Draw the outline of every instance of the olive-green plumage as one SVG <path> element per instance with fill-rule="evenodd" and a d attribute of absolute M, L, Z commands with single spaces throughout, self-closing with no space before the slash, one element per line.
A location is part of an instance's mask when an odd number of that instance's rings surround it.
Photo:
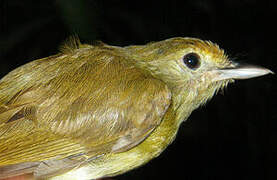
<path fill-rule="evenodd" d="M 139 166 L 159 155 L 174 139 L 178 130 L 180 123 L 188 118 L 192 111 L 209 100 L 219 89 L 225 87 L 233 78 L 218 78 L 221 74 L 222 69 L 230 69 L 236 67 L 218 46 L 210 42 L 192 38 L 175 38 L 139 46 L 116 47 L 101 43 L 95 46 L 84 44 L 73 38 L 61 50 L 59 54 L 31 62 L 20 67 L 11 72 L 0 81 L 0 178 L 8 177 L 26 173 L 33 173 L 37 179 L 91 179 L 120 174 Z M 199 60 L 198 65 L 195 69 L 184 62 L 184 56 L 192 53 Z"/>

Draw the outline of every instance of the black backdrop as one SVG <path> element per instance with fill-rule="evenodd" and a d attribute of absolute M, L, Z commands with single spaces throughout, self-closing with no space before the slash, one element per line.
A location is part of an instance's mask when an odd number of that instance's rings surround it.
<path fill-rule="evenodd" d="M 159 1 L 87 0 L 49 0 L 45 1 L 25 0 L 0 0 L 0 76 L 2 77 L 11 70 L 29 61 L 57 53 L 59 45 L 71 34 L 78 34 L 83 42 L 89 43 L 95 40 L 101 40 L 109 44 L 122 46 L 133 44 L 141 44 L 177 36 L 197 37 L 218 43 L 232 59 L 264 66 L 276 72 L 277 51 L 276 46 L 276 19 L 277 3 L 273 1 L 244 0 L 212 1 L 197 0 L 177 1 Z M 220 94 L 215 97 L 205 106 L 193 112 L 188 121 L 183 124 L 174 143 L 168 147 L 163 154 L 146 165 L 123 175 L 114 178 L 118 180 L 133 179 L 183 179 L 187 180 L 202 179 L 208 180 L 259 179 L 277 179 L 277 125 L 276 100 L 277 94 L 276 75 L 271 75 L 254 79 L 239 81 L 229 86 L 224 95 Z"/>

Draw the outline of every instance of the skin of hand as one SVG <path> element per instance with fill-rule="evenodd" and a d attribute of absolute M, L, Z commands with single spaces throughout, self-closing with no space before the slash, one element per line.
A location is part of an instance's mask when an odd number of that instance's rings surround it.
<path fill-rule="evenodd" d="M 61 52 L 52 56 L 30 62 L 12 71 L 0 80 L 0 179 L 24 174 L 33 173 L 35 179 L 93 179 L 118 175 L 142 165 L 156 157 L 174 140 L 180 124 L 187 119 L 193 110 L 206 103 L 217 92 L 236 79 L 245 79 L 264 75 L 272 72 L 265 68 L 247 65 L 243 66 L 229 60 L 224 51 L 210 41 L 204 41 L 194 38 L 183 38 L 179 37 L 152 43 L 122 47 L 111 46 L 100 42 L 96 45 L 81 44 L 77 38 L 72 38 L 61 48 Z"/>

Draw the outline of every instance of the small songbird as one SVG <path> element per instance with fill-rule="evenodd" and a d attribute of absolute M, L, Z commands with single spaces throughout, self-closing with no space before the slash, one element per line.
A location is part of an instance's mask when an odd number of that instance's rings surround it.
<path fill-rule="evenodd" d="M 61 52 L 56 55 L 30 62 L 12 71 L 0 80 L 0 179 L 25 174 L 32 174 L 34 179 L 49 179 L 56 180 L 67 179 L 72 180 L 94 179 L 118 175 L 140 166 L 156 157 L 174 140 L 180 124 L 187 119 L 193 110 L 206 103 L 217 92 L 235 79 L 245 79 L 273 73 L 269 70 L 261 67 L 246 65 L 241 65 L 230 60 L 221 48 L 211 42 L 193 38 L 183 38 L 179 37 L 152 43 L 122 47 L 112 46 L 103 43 L 99 43 L 95 45 L 81 44 L 77 38 L 72 38 L 61 48 Z"/>

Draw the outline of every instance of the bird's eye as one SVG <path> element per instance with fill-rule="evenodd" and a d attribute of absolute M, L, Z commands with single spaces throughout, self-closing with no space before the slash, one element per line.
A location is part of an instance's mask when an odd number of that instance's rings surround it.
<path fill-rule="evenodd" d="M 183 61 L 185 65 L 189 68 L 194 70 L 198 68 L 200 65 L 200 58 L 198 54 L 194 53 L 190 53 L 188 54 L 183 57 Z"/>

